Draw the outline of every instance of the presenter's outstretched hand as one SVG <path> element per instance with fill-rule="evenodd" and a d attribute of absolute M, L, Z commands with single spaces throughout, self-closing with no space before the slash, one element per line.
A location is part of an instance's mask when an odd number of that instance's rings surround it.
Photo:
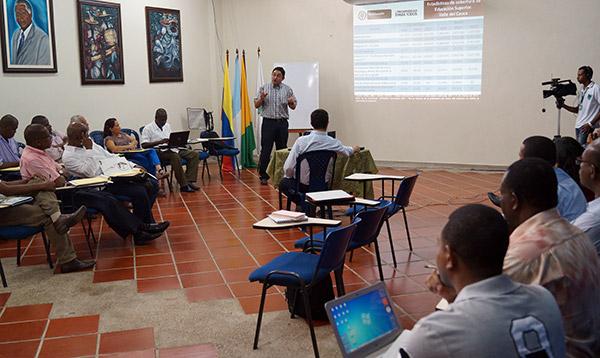
<path fill-rule="evenodd" d="M 291 107 L 295 107 L 296 103 L 296 101 L 295 96 L 294 98 L 293 96 L 288 98 L 288 105 Z"/>
<path fill-rule="evenodd" d="M 260 100 L 263 101 L 267 95 L 268 93 L 266 91 L 262 91 L 264 92 L 261 92 L 260 96 Z"/>

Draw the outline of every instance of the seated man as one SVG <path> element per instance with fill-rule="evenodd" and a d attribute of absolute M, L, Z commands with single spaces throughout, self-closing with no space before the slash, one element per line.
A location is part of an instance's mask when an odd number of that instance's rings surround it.
<path fill-rule="evenodd" d="M 587 234 L 592 241 L 598 254 L 600 255 L 600 140 L 596 140 L 587 146 L 581 157 L 580 162 L 579 174 L 582 185 L 594 192 L 596 199 L 588 203 L 586 211 L 571 223 L 576 226 Z"/>
<path fill-rule="evenodd" d="M 200 189 L 196 184 L 199 159 L 199 154 L 193 150 L 185 149 L 170 148 L 168 149 L 162 149 L 158 150 L 158 155 L 161 161 L 168 160 L 179 184 L 181 192 L 192 192 Z M 151 148 L 161 144 L 168 143 L 171 132 L 170 126 L 167 122 L 167 113 L 165 109 L 160 108 L 155 111 L 155 120 L 144 127 L 140 139 L 142 148 Z M 184 174 L 181 162 L 182 158 L 187 161 L 186 170 Z"/>
<path fill-rule="evenodd" d="M 311 126 L 315 129 L 308 135 L 302 136 L 296 140 L 284 164 L 284 176 L 279 185 L 279 189 L 291 200 L 298 206 L 301 205 L 299 197 L 296 192 L 297 185 L 300 180 L 300 191 L 305 192 L 308 187 L 310 174 L 308 163 L 304 162 L 299 165 L 301 165 L 300 178 L 295 178 L 296 165 L 297 157 L 306 152 L 322 150 L 330 150 L 348 156 L 352 155 L 360 150 L 358 146 L 353 147 L 345 146 L 338 140 L 327 135 L 327 129 L 329 122 L 329 117 L 327 112 L 322 109 L 317 109 L 311 113 Z M 332 174 L 330 166 L 326 180 L 330 179 Z"/>
<path fill-rule="evenodd" d="M 169 227 L 169 222 L 157 223 L 145 223 L 135 215 L 126 210 L 111 193 L 105 190 L 76 190 L 74 197 L 75 201 L 82 203 L 101 212 L 109 226 L 123 238 L 133 234 L 134 242 L 138 245 L 144 244 L 157 238 Z M 22 175 L 25 180 L 35 177 L 51 181 L 58 187 L 64 186 L 66 180 L 60 172 L 60 165 L 52 160 L 45 151 L 51 144 L 51 136 L 46 128 L 37 124 L 31 124 L 25 130 L 25 139 L 27 144 L 20 162 Z"/>
<path fill-rule="evenodd" d="M 552 292 L 561 310 L 565 331 L 567 352 L 568 356 L 600 356 L 600 260 L 589 238 L 579 229 L 560 217 L 556 209 L 557 200 L 557 181 L 552 167 L 545 161 L 538 158 L 526 158 L 512 164 L 508 169 L 501 184 L 501 207 L 511 231 L 510 242 L 504 262 L 504 272 L 516 281 L 529 284 L 540 284 Z"/>
<path fill-rule="evenodd" d="M 117 156 L 108 152 L 103 148 L 92 141 L 88 134 L 88 129 L 82 124 L 78 123 L 74 123 L 69 125 L 67 132 L 68 143 L 63 154 L 63 162 L 68 172 L 72 175 L 82 178 L 88 178 L 102 175 L 102 171 L 99 160 Z M 115 195 L 121 195 L 131 198 L 134 214 L 145 223 L 155 223 L 152 213 L 152 207 L 157 197 L 158 187 L 156 180 L 152 180 L 145 183 L 114 183 L 107 186 L 106 190 Z"/>
<path fill-rule="evenodd" d="M 0 169 L 15 167 L 19 166 L 20 155 L 18 145 L 14 138 L 14 136 L 18 127 L 18 121 L 14 116 L 7 114 L 0 119 Z M 17 179 L 20 177 L 17 176 L 9 179 Z"/>
<path fill-rule="evenodd" d="M 36 115 L 31 119 L 31 124 L 39 124 L 47 128 L 50 133 L 52 137 L 52 146 L 45 151 L 51 158 L 58 162 L 61 161 L 64 150 L 64 146 L 67 140 L 66 136 L 62 133 L 58 131 L 53 129 L 48 120 L 45 116 L 41 115 Z"/>
<path fill-rule="evenodd" d="M 519 159 L 535 157 L 542 159 L 549 163 L 553 168 L 558 182 L 558 203 L 557 208 L 560 215 L 570 221 L 575 219 L 585 211 L 587 202 L 583 193 L 579 186 L 563 169 L 556 167 L 557 156 L 555 143 L 550 139 L 542 136 L 533 136 L 525 139 L 522 144 L 519 153 Z"/>
<path fill-rule="evenodd" d="M 86 209 L 83 205 L 74 213 L 70 215 L 61 215 L 57 199 L 53 191 L 56 185 L 51 181 L 43 181 L 36 178 L 29 181 L 21 180 L 6 182 L 0 182 L 0 196 L 24 195 L 34 197 L 33 203 L 6 208 L 0 210 L 1 217 L 0 226 L 43 226 L 51 245 L 55 247 L 57 263 L 62 274 L 92 268 L 96 262 L 78 260 L 75 251 L 67 233 L 70 227 L 80 222 L 85 214 Z"/>
<path fill-rule="evenodd" d="M 419 320 L 410 331 L 406 330 L 399 336 L 385 356 L 396 357 L 414 357 L 565 357 L 565 339 L 559 309 L 550 292 L 541 286 L 516 283 L 502 273 L 503 260 L 509 243 L 509 235 L 506 222 L 496 210 L 479 204 L 474 204 L 459 208 L 452 213 L 442 231 L 436 259 L 438 271 L 429 276 L 434 290 L 450 302 L 447 310 L 437 311 Z"/>

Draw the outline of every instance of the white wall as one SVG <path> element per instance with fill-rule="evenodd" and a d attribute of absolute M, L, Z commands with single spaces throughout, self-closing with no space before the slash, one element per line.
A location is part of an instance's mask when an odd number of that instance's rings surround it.
<path fill-rule="evenodd" d="M 454 163 L 480 165 L 506 165 L 516 159 L 520 142 L 529 135 L 538 134 L 553 136 L 556 130 L 556 113 L 551 99 L 542 102 L 540 84 L 552 76 L 575 79 L 577 68 L 585 63 L 597 70 L 596 79 L 600 78 L 600 44 L 595 29 L 600 18 L 600 1 L 592 0 L 485 0 L 483 85 L 481 99 L 476 101 L 425 101 L 391 100 L 374 103 L 355 103 L 353 95 L 352 40 L 352 7 L 341 0 L 222 0 L 217 17 L 221 23 L 223 48 L 247 48 L 252 54 L 248 61 L 250 88 L 254 88 L 256 68 L 256 47 L 260 45 L 266 73 L 270 71 L 271 63 L 278 61 L 320 61 L 320 105 L 330 112 L 332 129 L 336 129 L 344 142 L 368 146 L 377 160 L 426 163 Z M 563 135 L 574 135 L 574 115 L 563 113 Z M 540 111 L 544 104 L 547 110 L 545 114 Z M 566 102 L 575 101 L 573 96 Z"/>
<path fill-rule="evenodd" d="M 209 2 L 204 0 L 134 0 L 120 1 L 121 7 L 124 57 L 125 85 L 81 85 L 79 58 L 79 41 L 77 33 L 77 8 L 75 0 L 54 0 L 54 11 L 58 74 L 0 74 L 1 114 L 12 113 L 21 121 L 17 136 L 22 139 L 22 131 L 35 114 L 45 114 L 57 129 L 64 130 L 71 115 L 82 114 L 90 120 L 92 128 L 101 130 L 105 119 L 115 116 L 120 119 L 123 126 L 136 129 L 152 121 L 156 107 L 164 107 L 168 111 L 171 124 L 174 128 L 187 128 L 186 107 L 202 106 L 211 100 L 211 64 L 208 49 L 210 40 L 209 31 Z M 162 83 L 149 83 L 146 37 L 145 6 L 165 7 L 181 10 L 182 39 L 184 82 Z"/>

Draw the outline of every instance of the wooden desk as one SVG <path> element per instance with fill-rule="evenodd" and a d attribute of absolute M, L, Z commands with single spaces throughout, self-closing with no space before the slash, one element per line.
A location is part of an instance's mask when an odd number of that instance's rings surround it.
<path fill-rule="evenodd" d="M 395 181 L 401 181 L 405 179 L 405 176 L 385 175 L 380 174 L 360 173 L 355 173 L 344 178 L 344 180 L 359 182 L 363 182 L 363 191 L 365 190 L 367 183 L 372 181 L 381 180 L 382 184 L 382 193 L 381 198 L 385 198 L 385 180 L 392 180 L 392 196 L 395 195 L 394 190 L 394 185 Z"/>
<path fill-rule="evenodd" d="M 298 222 L 282 223 L 276 223 L 271 219 L 267 217 L 253 224 L 253 229 L 275 230 L 288 229 L 298 227 L 298 228 L 305 227 L 309 227 L 310 242 L 312 248 L 313 234 L 313 226 L 320 226 L 324 228 L 323 236 L 325 239 L 326 235 L 326 227 L 336 227 L 342 224 L 340 220 L 333 220 L 318 218 L 309 217 L 307 220 Z"/>

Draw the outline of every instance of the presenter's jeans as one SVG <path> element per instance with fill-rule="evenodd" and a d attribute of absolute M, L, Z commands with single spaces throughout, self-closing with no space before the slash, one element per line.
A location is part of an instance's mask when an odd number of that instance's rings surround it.
<path fill-rule="evenodd" d="M 289 124 L 287 119 L 279 119 L 263 118 L 261 130 L 261 149 L 259 163 L 259 175 L 261 179 L 268 179 L 269 177 L 266 172 L 269 162 L 274 142 L 275 144 L 276 150 L 282 149 L 287 147 L 288 135 L 288 128 Z"/>

